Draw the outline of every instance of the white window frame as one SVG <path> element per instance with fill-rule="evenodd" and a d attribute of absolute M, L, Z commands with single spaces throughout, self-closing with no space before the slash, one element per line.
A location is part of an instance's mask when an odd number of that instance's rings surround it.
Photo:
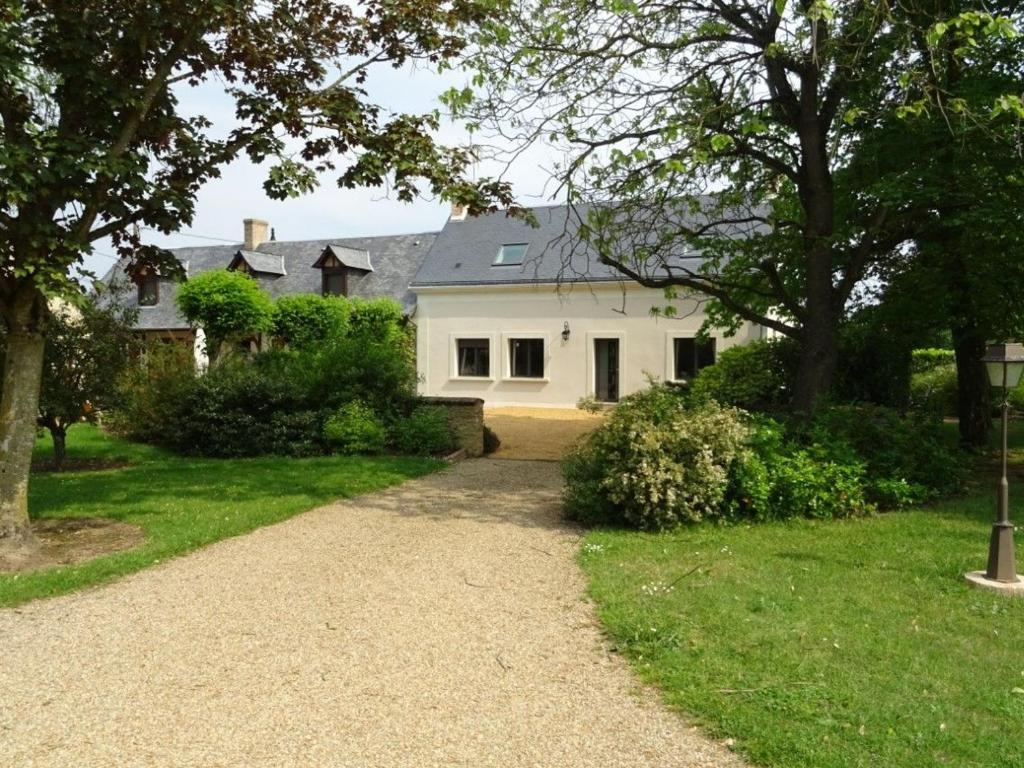
<path fill-rule="evenodd" d="M 545 383 L 550 381 L 551 350 L 550 335 L 545 333 L 514 332 L 501 334 L 501 341 L 502 349 L 501 353 L 502 381 L 525 383 Z M 511 356 L 510 341 L 515 340 L 529 340 L 536 339 L 542 340 L 544 351 L 543 355 L 544 375 L 540 377 L 514 377 L 511 372 Z"/>
<path fill-rule="evenodd" d="M 522 267 L 529 252 L 530 243 L 524 243 L 518 242 L 516 243 L 505 243 L 500 245 L 498 253 L 495 256 L 491 266 L 496 267 Z M 505 262 L 497 260 L 503 256 L 505 247 L 516 247 L 523 246 L 524 248 L 522 256 L 520 260 L 516 262 Z"/>
<path fill-rule="evenodd" d="M 495 373 L 496 363 L 501 364 L 496 359 L 494 352 L 495 340 L 495 334 L 490 332 L 478 332 L 467 331 L 450 333 L 449 348 L 449 380 L 456 381 L 478 381 L 483 382 L 495 380 Z M 463 376 L 459 374 L 458 359 L 458 340 L 487 340 L 489 352 L 489 376 Z"/>

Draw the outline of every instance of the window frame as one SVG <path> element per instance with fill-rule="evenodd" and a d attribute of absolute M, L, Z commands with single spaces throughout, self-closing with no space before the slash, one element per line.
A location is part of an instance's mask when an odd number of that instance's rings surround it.
<path fill-rule="evenodd" d="M 136 281 L 137 287 L 137 305 L 141 308 L 149 308 L 157 306 L 160 300 L 160 278 L 156 275 L 146 275 L 141 277 Z M 152 288 L 152 300 L 144 300 L 147 295 L 147 286 Z"/>
<path fill-rule="evenodd" d="M 549 344 L 547 336 L 543 334 L 517 333 L 504 334 L 503 342 L 505 358 L 505 378 L 510 381 L 529 382 L 544 382 L 549 381 L 549 367 L 548 354 Z M 513 353 L 513 343 L 518 341 L 540 342 L 541 346 L 540 358 L 541 368 L 540 376 L 529 375 L 516 375 L 514 370 Z"/>
<path fill-rule="evenodd" d="M 505 243 L 500 246 L 497 254 L 492 262 L 492 266 L 522 266 L 525 261 L 526 256 L 529 250 L 529 243 Z M 517 261 L 507 261 L 503 258 L 506 248 L 512 248 L 514 247 L 522 247 L 522 253 Z"/>
<path fill-rule="evenodd" d="M 325 297 L 334 296 L 348 297 L 348 270 L 343 266 L 338 267 L 321 267 L 321 274 L 322 281 L 321 288 L 321 295 Z M 342 293 L 332 293 L 328 289 L 330 278 L 341 276 L 342 289 Z"/>
<path fill-rule="evenodd" d="M 454 338 L 454 378 L 459 379 L 492 380 L 492 339 L 486 336 L 476 335 L 459 335 Z M 475 361 L 479 363 L 479 349 L 486 349 L 486 371 L 482 373 L 464 373 L 462 367 L 462 345 L 465 341 L 475 343 L 474 349 L 476 350 Z"/>
<path fill-rule="evenodd" d="M 710 337 L 706 343 L 710 345 L 712 362 L 700 366 L 699 359 L 701 345 L 697 338 L 697 333 L 677 333 L 669 335 L 667 346 L 667 380 L 675 382 L 690 381 L 704 368 L 716 364 L 719 354 L 718 337 Z M 692 341 L 694 345 L 693 354 L 693 360 L 694 374 L 684 377 L 678 376 L 677 351 L 677 342 L 687 340 Z"/>

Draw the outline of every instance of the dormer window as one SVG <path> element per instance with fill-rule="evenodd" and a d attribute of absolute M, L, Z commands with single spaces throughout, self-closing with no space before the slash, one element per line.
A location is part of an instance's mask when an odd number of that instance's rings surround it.
<path fill-rule="evenodd" d="M 327 246 L 312 267 L 321 270 L 322 280 L 322 296 L 347 296 L 349 292 L 349 284 L 350 274 L 357 282 L 364 275 L 374 271 L 370 261 L 369 253 L 337 244 L 332 244 Z"/>
<path fill-rule="evenodd" d="M 347 279 L 347 271 L 345 267 L 341 265 L 333 266 L 325 266 L 322 269 L 322 296 L 347 296 L 348 292 Z"/>
<path fill-rule="evenodd" d="M 518 243 L 516 244 L 505 244 L 501 246 L 497 255 L 492 266 L 503 266 L 522 265 L 529 245 L 525 243 Z"/>
<path fill-rule="evenodd" d="M 138 305 L 141 307 L 149 307 L 157 305 L 159 301 L 159 277 L 155 274 L 150 273 L 141 275 L 137 280 L 138 298 Z"/>

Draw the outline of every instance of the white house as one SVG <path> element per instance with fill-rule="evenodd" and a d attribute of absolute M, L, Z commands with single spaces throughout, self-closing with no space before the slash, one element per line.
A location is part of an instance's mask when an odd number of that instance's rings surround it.
<path fill-rule="evenodd" d="M 675 317 L 653 316 L 650 310 L 667 305 L 663 291 L 639 287 L 582 251 L 566 249 L 564 237 L 571 220 L 565 205 L 534 209 L 538 228 L 500 213 L 470 219 L 455 211 L 434 242 L 411 284 L 416 296 L 417 356 L 422 395 L 480 397 L 488 406 L 505 405 L 572 407 L 584 396 L 611 402 L 645 387 L 649 375 L 668 381 L 689 378 L 725 348 L 765 336 L 764 328 L 748 323 L 733 337 L 716 334 L 705 344 L 695 338 L 705 318 L 701 303 L 692 297 L 675 300 Z"/>

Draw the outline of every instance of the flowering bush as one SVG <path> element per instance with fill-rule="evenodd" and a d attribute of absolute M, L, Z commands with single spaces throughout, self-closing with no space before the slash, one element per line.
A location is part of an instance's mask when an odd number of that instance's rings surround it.
<path fill-rule="evenodd" d="M 646 392 L 626 398 L 601 427 L 576 446 L 564 463 L 566 513 L 586 523 L 625 524 L 647 530 L 670 528 L 685 522 L 714 519 L 777 520 L 798 517 L 829 519 L 865 514 L 877 508 L 897 509 L 931 500 L 958 490 L 961 476 L 956 448 L 937 422 L 898 414 L 895 410 L 874 406 L 838 406 L 821 410 L 812 421 L 785 422 L 708 402 L 700 405 L 687 405 L 687 400 L 665 385 L 655 385 Z"/>
<path fill-rule="evenodd" d="M 603 425 L 572 453 L 565 466 L 567 484 L 566 497 L 568 513 L 578 519 L 593 522 L 623 521 L 641 529 L 656 530 L 722 515 L 732 465 L 742 450 L 748 432 L 742 421 L 742 412 L 710 403 L 695 409 L 687 409 L 679 395 L 663 385 L 655 385 L 646 392 L 626 398 Z"/>

